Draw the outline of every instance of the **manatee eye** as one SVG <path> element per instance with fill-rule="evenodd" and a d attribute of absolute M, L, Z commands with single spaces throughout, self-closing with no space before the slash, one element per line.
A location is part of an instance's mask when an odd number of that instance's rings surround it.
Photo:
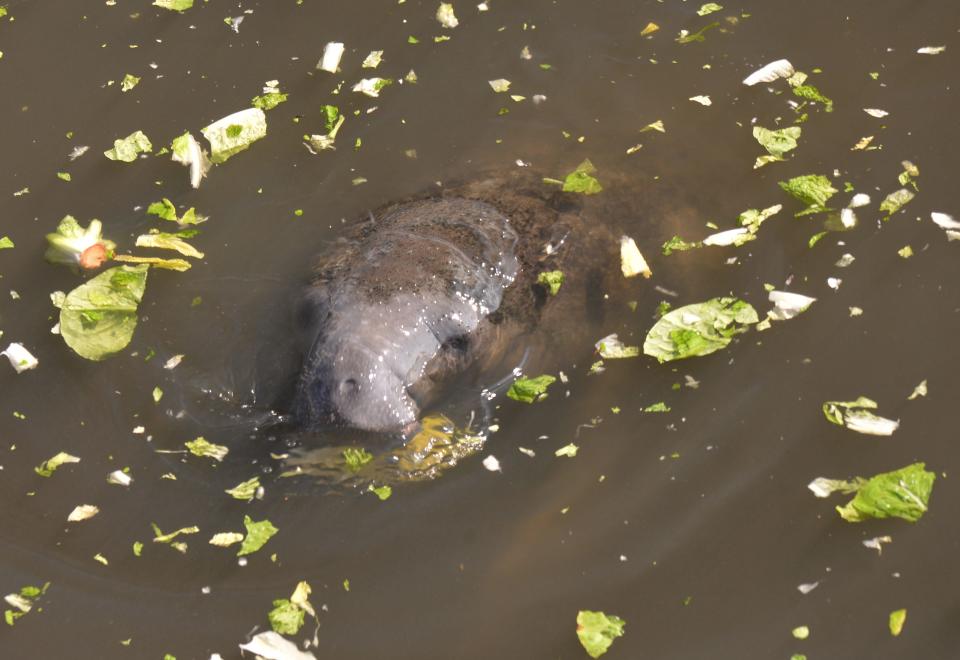
<path fill-rule="evenodd" d="M 356 380 L 352 378 L 342 380 L 339 386 L 339 391 L 342 396 L 346 396 L 351 395 L 355 393 L 359 390 L 359 386 Z"/>

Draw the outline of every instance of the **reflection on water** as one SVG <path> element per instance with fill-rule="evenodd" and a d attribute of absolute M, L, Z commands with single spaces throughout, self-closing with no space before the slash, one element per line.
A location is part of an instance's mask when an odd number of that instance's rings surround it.
<path fill-rule="evenodd" d="M 280 477 L 310 477 L 324 484 L 363 490 L 372 485 L 394 485 L 406 482 L 433 479 L 457 465 L 461 460 L 476 453 L 485 445 L 486 435 L 457 428 L 451 420 L 441 415 L 432 415 L 421 419 L 417 432 L 397 448 L 374 451 L 370 461 L 355 469 L 349 467 L 344 450 L 355 449 L 356 445 L 326 444 L 320 447 L 302 448 L 293 451 L 283 462 L 285 470 Z"/>

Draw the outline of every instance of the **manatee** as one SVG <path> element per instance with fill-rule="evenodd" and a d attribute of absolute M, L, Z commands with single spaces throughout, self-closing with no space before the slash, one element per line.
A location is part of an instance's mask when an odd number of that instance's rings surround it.
<path fill-rule="evenodd" d="M 439 399 L 452 379 L 469 371 L 485 378 L 501 377 L 529 355 L 527 338 L 547 326 L 537 343 L 539 353 L 556 349 L 564 328 L 584 329 L 603 318 L 602 299 L 606 284 L 619 267 L 615 236 L 601 223 L 587 223 L 580 196 L 560 192 L 529 173 L 506 176 L 488 177 L 387 205 L 374 211 L 320 257 L 300 303 L 299 323 L 304 334 L 302 366 L 293 397 L 294 418 L 303 428 L 346 427 L 367 431 L 388 432 L 410 430 L 425 407 Z M 540 271 L 562 269 L 567 279 L 555 300 L 535 281 Z"/>

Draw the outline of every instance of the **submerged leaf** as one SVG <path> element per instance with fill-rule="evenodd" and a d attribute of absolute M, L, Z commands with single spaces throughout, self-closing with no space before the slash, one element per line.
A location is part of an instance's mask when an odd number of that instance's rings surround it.
<path fill-rule="evenodd" d="M 579 640 L 591 658 L 598 658 L 606 652 L 616 638 L 624 634 L 625 621 L 619 617 L 599 612 L 580 610 L 577 615 L 577 626 L 576 630 Z"/>
<path fill-rule="evenodd" d="M 514 400 L 526 403 L 533 403 L 544 399 L 548 396 L 546 390 L 552 383 L 556 381 L 556 377 L 549 375 L 542 375 L 534 378 L 519 378 L 512 383 L 507 393 L 508 397 Z"/>
<path fill-rule="evenodd" d="M 861 485 L 855 497 L 843 507 L 836 507 L 839 514 L 848 522 L 860 522 L 873 518 L 881 519 L 891 517 L 896 517 L 912 522 L 919 520 L 927 510 L 929 500 L 936 477 L 935 473 L 926 471 L 924 463 L 915 463 L 900 469 L 874 476 Z"/>

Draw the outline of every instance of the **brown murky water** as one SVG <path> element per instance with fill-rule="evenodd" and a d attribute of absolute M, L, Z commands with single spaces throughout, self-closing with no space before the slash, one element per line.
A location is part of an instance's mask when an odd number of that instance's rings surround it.
<path fill-rule="evenodd" d="M 0 252 L 2 295 L 3 341 L 23 341 L 41 361 L 34 372 L 0 371 L 0 593 L 50 581 L 35 610 L 0 630 L 0 656 L 48 658 L 234 658 L 250 631 L 266 628 L 271 603 L 307 580 L 319 615 L 317 658 L 583 658 L 574 622 L 578 609 L 604 610 L 628 621 L 609 658 L 954 658 L 960 653 L 955 472 L 959 250 L 929 218 L 930 210 L 960 215 L 956 73 L 960 12 L 953 2 L 744 2 L 700 18 L 696 2 L 548 1 L 455 3 L 461 26 L 444 31 L 430 2 L 203 2 L 181 15 L 137 2 L 11 1 L 0 25 L 1 229 L 17 246 Z M 588 376 L 591 346 L 557 361 L 571 379 L 536 406 L 497 399 L 498 433 L 438 479 L 396 484 L 390 500 L 305 477 L 281 479 L 269 453 L 288 449 L 245 426 L 283 379 L 284 367 L 256 379 L 246 370 L 284 332 L 286 302 L 318 250 L 369 209 L 455 177 L 524 163 L 559 177 L 588 157 L 612 179 L 643 189 L 666 185 L 676 198 L 651 217 L 609 217 L 612 226 L 637 238 L 655 277 L 634 283 L 637 311 L 619 308 L 604 331 L 641 344 L 665 287 L 680 305 L 731 293 L 767 310 L 765 282 L 819 298 L 809 311 L 764 333 L 751 332 L 724 351 L 667 366 L 648 358 L 608 362 L 606 373 Z M 104 220 L 106 234 L 125 247 L 155 223 L 141 208 L 163 196 L 211 216 L 194 242 L 207 256 L 187 273 L 151 272 L 136 335 L 123 354 L 101 363 L 84 362 L 48 331 L 56 317 L 48 293 L 77 286 L 76 275 L 43 261 L 44 237 L 64 214 Z M 191 189 L 184 169 L 162 157 L 117 164 L 100 155 L 116 139 L 141 128 L 159 145 L 244 107 L 274 78 L 291 99 L 268 113 L 269 135 Z M 940 475 L 923 520 L 846 523 L 805 487 L 812 478 L 875 474 L 921 460 Z M 785 82 L 746 88 L 740 80 L 767 62 L 786 57 L 836 104 L 833 113 L 811 105 L 794 157 L 755 171 L 751 123 L 787 126 L 795 116 Z M 799 207 L 775 182 L 806 173 L 822 173 L 872 196 L 856 229 L 807 245 L 823 217 L 792 219 Z M 741 210 L 784 204 L 750 245 L 659 255 L 659 244 L 673 235 L 706 236 L 708 220 L 728 228 Z M 822 401 L 868 395 L 902 427 L 889 439 L 858 435 L 825 422 Z M 234 551 L 206 544 L 213 532 L 242 530 L 243 515 L 270 520 L 281 531 L 241 566 Z M 919 194 L 902 212 L 882 223 L 876 204 L 895 189 L 904 158 L 920 166 Z M 334 151 L 311 156 L 301 145 L 302 134 L 323 132 L 319 105 L 337 103 L 348 117 Z M 225 462 L 164 453 L 199 435 L 232 449 Z M 348 91 L 363 76 L 402 77 L 413 68 L 420 81 L 390 86 L 375 100 Z M 313 71 L 324 45 L 333 39 L 348 45 L 340 76 Z M 151 521 L 165 531 L 196 525 L 185 554 L 152 542 Z M 223 490 L 259 473 L 266 496 L 247 505 Z M 83 458 L 44 480 L 32 468 L 60 450 Z M 889 635 L 886 616 L 901 607 L 910 613 L 900 638 Z M 85 502 L 102 510 L 89 522 L 66 523 L 70 510 Z M 105 483 L 107 473 L 128 466 L 135 482 L 127 489 Z M 694 31 L 717 20 L 703 42 L 676 43 L 680 29 Z M 492 91 L 487 80 L 507 78 L 522 102 Z M 374 73 L 359 68 L 366 53 L 384 49 L 384 61 Z M 879 556 L 860 542 L 882 534 L 894 537 Z M 131 92 L 118 89 L 125 72 L 143 77 Z M 929 381 L 928 397 L 905 400 L 923 378 Z M 553 456 L 570 441 L 581 447 L 574 459 Z M 849 150 L 868 134 L 882 150 Z M 660 400 L 672 412 L 646 415 L 640 409 Z M 480 459 L 496 455 L 503 472 L 486 471 Z M 92 148 L 74 163 L 66 157 L 77 144 Z M 165 359 L 185 353 L 181 367 L 163 370 Z M 857 258 L 847 269 L 833 265 L 847 251 Z M 806 641 L 790 636 L 799 624 L 812 629 Z M 651 20 L 662 28 L 646 39 L 639 33 Z M 942 45 L 940 55 L 916 54 L 919 47 Z M 666 133 L 638 131 L 662 119 Z M 884 108 L 888 117 L 872 118 L 862 108 Z M 223 22 L 244 15 L 237 34 Z M 674 388 L 688 374 L 701 386 Z M 309 622 L 294 639 L 313 638 Z M 687 100 L 709 94 L 709 107 Z M 820 584 L 804 596 L 797 585 Z"/>

